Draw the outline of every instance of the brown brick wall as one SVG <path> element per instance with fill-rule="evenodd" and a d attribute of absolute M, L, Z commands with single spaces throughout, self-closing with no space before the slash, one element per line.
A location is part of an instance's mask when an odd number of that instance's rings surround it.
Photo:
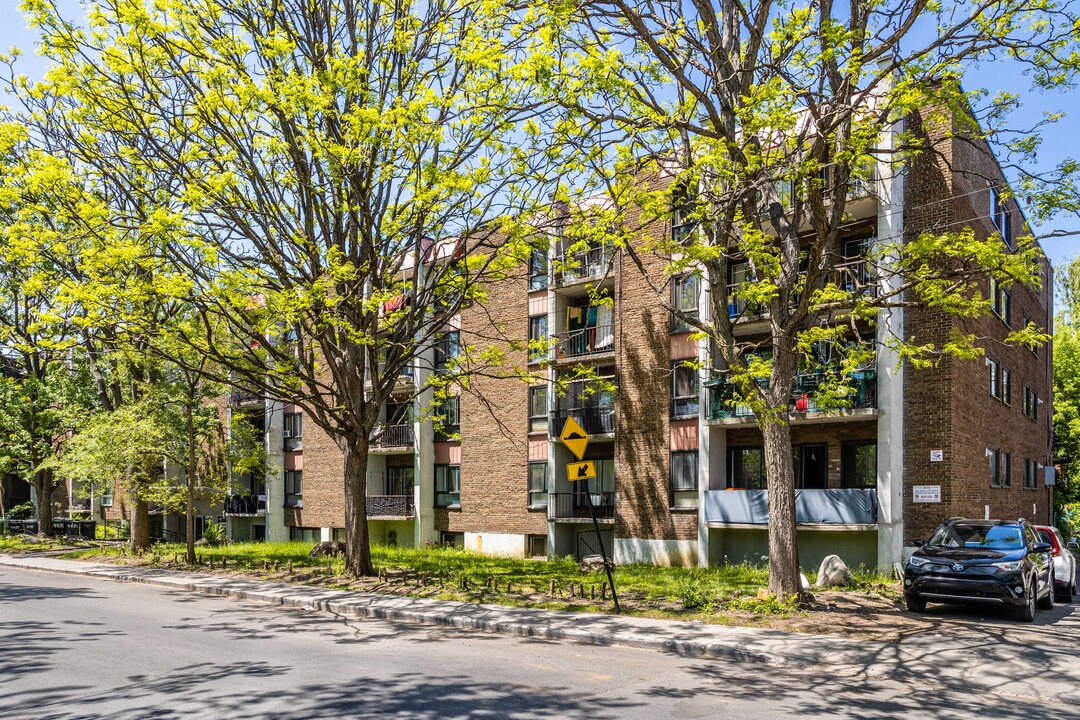
<path fill-rule="evenodd" d="M 485 304 L 464 308 L 461 313 L 461 343 L 475 354 L 490 346 L 506 352 L 505 365 L 471 377 L 468 391 L 462 394 L 460 402 L 461 439 L 461 510 L 436 510 L 435 525 L 437 530 L 524 534 L 547 534 L 547 513 L 528 510 L 528 415 L 526 383 L 513 376 L 513 370 L 527 367 L 527 353 L 525 349 L 507 350 L 508 340 L 523 342 L 528 339 L 528 286 L 524 268 L 513 277 L 488 284 Z"/>
<path fill-rule="evenodd" d="M 921 370 L 905 367 L 905 541 L 925 536 L 951 515 L 982 517 L 988 504 L 991 517 L 1025 517 L 1045 523 L 1051 505 L 1040 474 L 1036 491 L 1022 488 L 1024 458 L 1045 462 L 1049 446 L 1047 418 L 1050 412 L 1049 349 L 1040 349 L 1037 357 L 1027 349 L 1003 343 L 1010 329 L 997 315 L 974 319 L 956 318 L 928 309 L 909 309 L 905 315 L 909 342 L 942 344 L 951 331 L 974 334 L 987 355 L 1012 372 L 1011 406 L 991 396 L 986 359 L 943 361 L 937 369 Z M 905 225 L 909 232 L 959 230 L 968 223 L 981 238 L 994 232 L 989 219 L 989 180 L 1005 186 L 1000 169 L 986 147 L 960 140 L 938 141 L 936 155 L 922 155 L 912 166 L 906 187 Z M 1012 326 L 1018 329 L 1026 315 L 1042 327 L 1047 323 L 1049 292 L 1033 292 L 1018 285 L 1012 288 Z M 1011 487 L 991 487 L 987 448 L 1011 453 Z M 1030 385 L 1044 400 L 1037 423 L 1023 416 L 1023 385 Z M 941 485 L 942 503 L 912 503 L 911 485 Z M 1018 237 L 1024 227 L 1023 216 L 1015 201 L 1009 200 L 1013 215 L 1013 237 Z M 930 462 L 930 450 L 939 449 L 945 454 L 942 462 Z M 1032 516 L 1032 503 L 1037 504 L 1038 512 Z M 908 129 L 921 129 L 915 121 Z"/>
<path fill-rule="evenodd" d="M 291 527 L 344 527 L 344 464 L 343 454 L 330 436 L 313 422 L 305 412 L 303 420 L 303 508 L 286 508 L 284 513 L 285 525 Z"/>

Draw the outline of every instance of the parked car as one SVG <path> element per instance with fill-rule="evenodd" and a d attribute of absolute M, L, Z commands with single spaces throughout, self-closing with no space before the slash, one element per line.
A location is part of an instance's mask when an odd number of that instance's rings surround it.
<path fill-rule="evenodd" d="M 1013 608 L 1016 619 L 1029 622 L 1034 619 L 1036 607 L 1051 609 L 1054 603 L 1054 570 L 1051 558 L 1052 545 L 1042 541 L 1034 527 L 1023 519 L 1009 521 L 954 518 L 945 522 L 925 541 L 914 541 L 917 548 L 906 564 L 904 575 L 905 598 L 908 609 L 913 612 L 923 612 L 928 601 L 947 603 L 985 603 Z"/>
<path fill-rule="evenodd" d="M 1053 560 L 1056 596 L 1059 602 L 1070 603 L 1076 591 L 1077 562 L 1075 557 L 1067 546 L 1058 529 L 1050 526 L 1035 526 L 1042 541 L 1052 545 L 1051 556 Z"/>

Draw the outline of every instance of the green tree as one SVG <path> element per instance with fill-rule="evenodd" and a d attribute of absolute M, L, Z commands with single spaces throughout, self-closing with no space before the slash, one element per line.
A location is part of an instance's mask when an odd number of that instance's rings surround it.
<path fill-rule="evenodd" d="M 1053 368 L 1054 379 L 1053 398 L 1053 416 L 1055 457 L 1062 467 L 1062 474 L 1055 489 L 1055 500 L 1058 507 L 1080 502 L 1080 293 L 1080 259 L 1076 259 L 1057 269 L 1058 283 L 1063 304 L 1055 322 Z"/>
<path fill-rule="evenodd" d="M 157 250 L 186 275 L 185 297 L 198 306 L 200 317 L 224 330 L 209 340 L 204 331 L 175 336 L 212 359 L 222 381 L 297 403 L 336 442 L 343 455 L 348 570 L 358 575 L 373 573 L 367 536 L 365 478 L 370 434 L 403 366 L 431 344 L 443 318 L 484 297 L 483 282 L 520 263 L 522 240 L 507 219 L 533 209 L 545 180 L 538 135 L 521 131 L 536 107 L 512 44 L 517 41 L 504 8 L 475 0 L 456 3 L 257 2 L 253 0 L 165 0 L 150 6 L 140 0 L 106 0 L 95 5 L 87 31 L 69 23 L 48 0 L 23 5 L 42 34 L 41 52 L 56 64 L 44 84 L 19 88 L 23 99 L 51 98 L 79 121 L 57 129 L 45 112 L 37 115 L 42 137 L 102 177 L 145 178 L 160 193 L 144 224 L 174 239 Z"/>
<path fill-rule="evenodd" d="M 894 212 L 883 217 L 874 244 L 850 258 L 840 243 L 852 218 L 849 199 L 871 190 L 883 203 L 898 202 L 899 173 L 926 162 L 949 172 L 946 154 L 960 145 L 983 154 L 995 143 L 1004 144 L 1013 163 L 1029 170 L 1039 143 L 1039 132 L 1010 134 L 1007 118 L 1017 96 L 964 90 L 965 68 L 1003 53 L 1030 70 L 1034 85 L 1049 89 L 1071 87 L 1077 67 L 1076 13 L 1055 1 L 1035 7 L 1021 0 L 962 4 L 945 13 L 940 4 L 911 0 L 843 4 L 731 0 L 685 3 L 668 0 L 600 0 L 596 2 L 535 5 L 536 78 L 577 121 L 556 124 L 557 140 L 566 147 L 567 176 L 584 178 L 577 190 L 606 196 L 607 227 L 621 227 L 619 241 L 676 316 L 712 342 L 714 363 L 726 372 L 732 400 L 748 404 L 756 412 L 763 438 L 769 501 L 769 589 L 782 595 L 800 592 L 789 413 L 797 374 L 807 370 L 822 371 L 825 381 L 813 394 L 824 407 L 851 406 L 853 371 L 874 360 L 876 344 L 919 368 L 947 357 L 970 358 L 981 352 L 973 334 L 959 333 L 938 344 L 892 333 L 885 311 L 916 306 L 967 318 L 989 312 L 984 277 L 992 274 L 1000 284 L 1035 283 L 1037 266 L 1045 260 L 1025 229 L 1012 250 L 996 236 L 987 238 L 959 225 L 908 237 Z M 1062 209 L 1077 209 L 1073 162 L 1064 161 L 1048 174 L 1022 173 L 1016 195 L 1030 197 L 1029 209 L 1040 219 Z M 692 315 L 671 303 L 671 279 L 685 273 L 706 279 L 712 289 L 708 317 Z M 656 240 L 642 224 L 667 220 L 676 212 L 683 230 Z M 752 314 L 765 319 L 764 333 L 751 337 L 736 331 L 737 321 Z M 1013 334 L 1011 341 L 1038 342 L 1041 329 L 1030 327 Z M 822 347 L 830 348 L 832 363 L 817 359 Z"/>

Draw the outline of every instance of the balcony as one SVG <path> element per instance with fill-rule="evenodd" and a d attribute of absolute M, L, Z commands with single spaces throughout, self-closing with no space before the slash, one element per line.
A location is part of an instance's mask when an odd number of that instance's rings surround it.
<path fill-rule="evenodd" d="M 832 407 L 822 408 L 811 398 L 822 382 L 822 374 L 805 374 L 796 376 L 789 411 L 797 414 L 824 413 L 853 410 L 868 410 L 877 408 L 877 394 L 876 367 L 853 372 L 848 381 L 848 386 L 853 389 L 847 398 L 849 405 L 842 408 Z M 735 387 L 723 377 L 706 383 L 708 394 L 708 406 L 707 419 L 712 420 L 721 420 L 756 417 L 749 406 L 735 401 Z"/>
<path fill-rule="evenodd" d="M 555 335 L 555 351 L 557 359 L 574 358 L 614 352 L 614 324 L 607 324 L 567 331 Z"/>
<path fill-rule="evenodd" d="M 266 515 L 266 495 L 245 495 L 233 494 L 226 497 L 224 503 L 224 515 L 238 517 L 256 517 Z"/>
<path fill-rule="evenodd" d="M 869 525 L 877 523 L 878 508 L 876 488 L 844 488 L 840 489 L 808 489 L 796 490 L 796 521 L 800 524 Z M 768 490 L 731 489 L 718 491 L 705 491 L 705 519 L 707 523 L 722 525 L 757 525 L 766 526 L 768 522 Z"/>
<path fill-rule="evenodd" d="M 590 435 L 612 435 L 615 431 L 615 411 L 613 407 L 586 406 L 555 411 L 551 415 L 551 422 L 549 426 L 549 431 L 552 437 L 558 437 L 561 433 L 567 417 L 572 416 L 579 425 Z"/>
<path fill-rule="evenodd" d="M 228 403 L 230 407 L 238 407 L 258 404 L 260 405 L 264 403 L 264 397 L 259 393 L 251 391 L 241 390 L 233 390 L 228 395 Z"/>
<path fill-rule="evenodd" d="M 561 493 L 550 493 L 548 497 L 548 517 L 552 520 L 565 520 L 592 519 L 586 497 L 583 492 L 563 492 Z M 590 494 L 597 519 L 609 520 L 614 518 L 615 504 L 614 492 L 594 492 Z"/>
<path fill-rule="evenodd" d="M 367 515 L 369 519 L 391 518 L 398 519 L 415 517 L 414 497 L 410 495 L 368 495 L 366 499 L 367 509 Z"/>
<path fill-rule="evenodd" d="M 555 287 L 564 287 L 604 277 L 610 269 L 616 248 L 605 246 L 581 252 L 555 257 L 554 262 L 555 268 L 554 277 Z"/>
<path fill-rule="evenodd" d="M 406 449 L 411 450 L 415 445 L 415 439 L 414 428 L 412 424 L 401 424 L 387 425 L 377 425 L 372 434 L 369 448 L 373 450 Z"/>
<path fill-rule="evenodd" d="M 865 260 L 859 259 L 836 264 L 831 271 L 829 281 L 844 291 L 858 296 L 877 297 L 879 289 L 877 283 L 871 273 L 871 268 Z"/>

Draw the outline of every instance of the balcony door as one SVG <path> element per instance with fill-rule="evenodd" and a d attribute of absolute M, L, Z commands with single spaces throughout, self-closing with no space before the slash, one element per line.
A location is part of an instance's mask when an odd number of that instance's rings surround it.
<path fill-rule="evenodd" d="M 385 487 L 385 494 L 389 496 L 412 496 L 413 492 L 414 478 L 414 467 L 409 466 L 405 467 L 388 467 L 386 472 Z"/>

